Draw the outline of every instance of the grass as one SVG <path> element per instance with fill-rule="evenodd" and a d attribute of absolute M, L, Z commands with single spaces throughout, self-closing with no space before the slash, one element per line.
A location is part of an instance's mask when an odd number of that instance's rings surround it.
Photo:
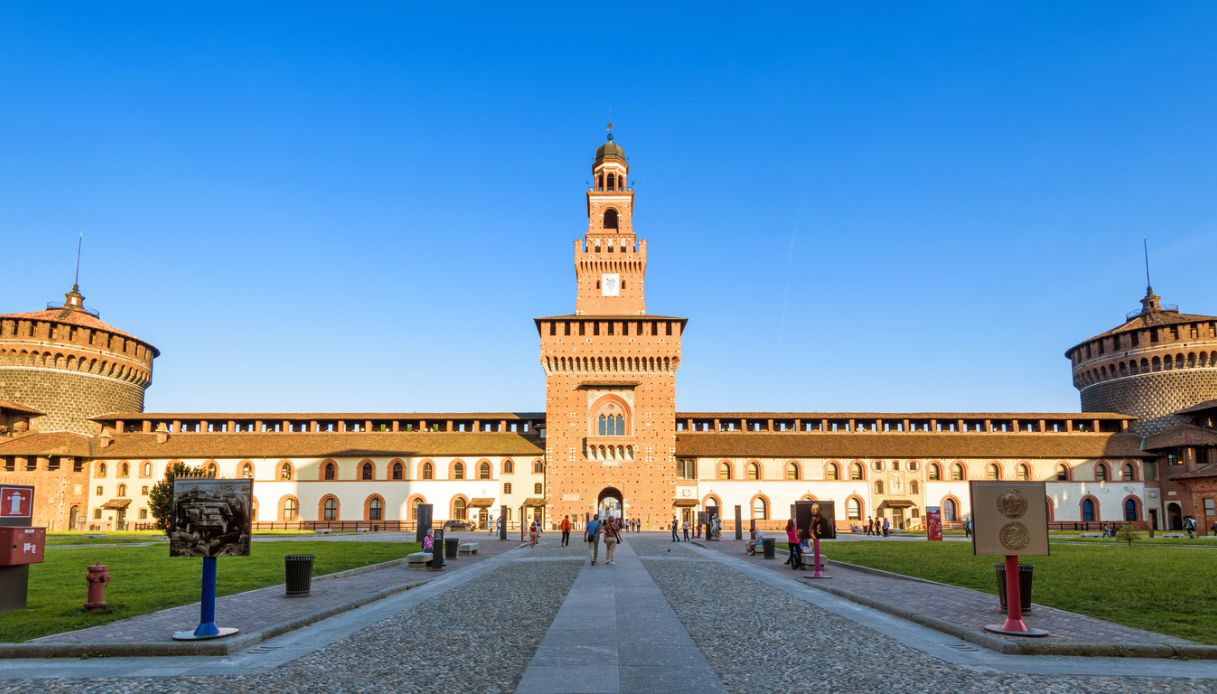
<path fill-rule="evenodd" d="M 1137 628 L 1158 632 L 1204 643 L 1217 643 L 1217 592 L 1213 588 L 1213 577 L 1217 572 L 1217 553 L 1135 543 L 1131 548 L 1108 541 L 1110 546 L 1052 545 L 1051 556 L 1025 558 L 1024 562 L 1035 566 L 1033 597 L 1034 602 Z M 973 556 L 969 544 L 954 542 L 843 542 L 826 544 L 824 552 L 832 559 L 984 591 L 995 595 L 997 591 L 993 565 L 1001 561 L 999 557 Z"/>
<path fill-rule="evenodd" d="M 47 546 L 114 544 L 159 542 L 168 542 L 164 531 L 154 530 L 148 531 L 127 531 L 83 532 L 74 531 L 54 532 L 47 532 Z M 283 536 L 316 535 L 311 531 L 275 530 L 271 531 L 255 531 L 253 536 Z"/>
<path fill-rule="evenodd" d="M 199 600 L 202 560 L 197 558 L 169 558 L 166 546 L 63 548 L 47 553 L 45 563 L 30 566 L 28 609 L 0 614 L 0 642 L 17 642 L 51 634 L 94 626 Z M 419 549 L 418 543 L 293 541 L 253 543 L 250 557 L 219 558 L 217 594 L 227 595 L 284 582 L 283 556 L 287 554 L 315 554 L 314 576 L 400 558 Z M 82 608 L 87 594 L 86 574 L 88 565 L 96 562 L 107 563 L 112 578 L 106 590 L 107 608 L 100 613 L 90 614 Z"/>

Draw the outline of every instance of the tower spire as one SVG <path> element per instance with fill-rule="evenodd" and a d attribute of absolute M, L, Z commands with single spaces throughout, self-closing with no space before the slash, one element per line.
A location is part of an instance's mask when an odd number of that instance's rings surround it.
<path fill-rule="evenodd" d="M 78 246 L 76 258 L 76 267 L 73 288 L 73 292 L 79 292 L 79 280 L 81 257 L 81 253 L 83 241 L 83 231 L 81 231 L 78 240 Z"/>
<path fill-rule="evenodd" d="M 608 121 L 606 129 L 607 133 L 607 141 L 612 142 L 614 138 L 613 129 L 615 127 L 610 115 L 610 120 Z"/>
<path fill-rule="evenodd" d="M 1147 242 L 1147 238 L 1143 236 L 1143 246 L 1147 285 L 1147 290 L 1152 292 L 1152 283 L 1150 280 L 1150 270 L 1148 253 Z"/>
<path fill-rule="evenodd" d="M 1162 311 L 1161 297 L 1154 293 L 1150 279 L 1150 271 L 1148 253 L 1147 239 L 1143 236 L 1143 247 L 1147 284 L 1146 293 L 1141 302 L 1142 306 L 1141 315 L 1148 315 Z"/>

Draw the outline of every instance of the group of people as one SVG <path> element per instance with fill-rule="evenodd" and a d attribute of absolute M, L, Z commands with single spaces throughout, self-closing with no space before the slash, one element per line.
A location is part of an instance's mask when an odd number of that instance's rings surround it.
<path fill-rule="evenodd" d="M 864 527 L 865 536 L 876 536 L 889 537 L 891 528 L 889 519 L 885 518 L 872 517 L 868 517 Z"/>
<path fill-rule="evenodd" d="M 812 549 L 811 542 L 815 539 L 824 536 L 825 531 L 820 517 L 815 515 L 809 528 L 798 528 L 793 518 L 789 519 L 785 527 L 785 531 L 789 548 L 789 555 L 784 564 L 793 570 L 797 570 L 803 567 L 803 555 Z M 750 537 L 746 545 L 746 554 L 755 555 L 758 547 L 762 546 L 765 539 L 764 532 L 759 528 L 750 532 Z"/>
<path fill-rule="evenodd" d="M 591 553 L 591 565 L 596 565 L 599 559 L 599 548 L 602 537 L 605 545 L 605 565 L 613 565 L 615 561 L 615 552 L 617 545 L 623 541 L 621 534 L 622 522 L 612 516 L 602 522 L 596 513 L 588 523 L 584 537 L 585 541 L 589 544 Z M 569 522 L 569 517 L 564 519 L 564 523 Z"/>

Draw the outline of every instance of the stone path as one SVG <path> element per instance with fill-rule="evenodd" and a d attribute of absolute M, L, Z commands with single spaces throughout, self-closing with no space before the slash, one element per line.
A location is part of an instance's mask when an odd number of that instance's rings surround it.
<path fill-rule="evenodd" d="M 657 691 L 707 693 L 724 689 L 628 542 L 624 542 L 617 551 L 614 564 L 587 565 L 578 576 L 518 686 L 521 692 L 578 692 L 583 693 Z"/>

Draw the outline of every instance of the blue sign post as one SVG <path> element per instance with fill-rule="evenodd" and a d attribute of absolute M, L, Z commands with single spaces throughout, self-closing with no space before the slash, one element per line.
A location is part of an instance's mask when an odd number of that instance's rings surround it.
<path fill-rule="evenodd" d="M 174 640 L 198 640 L 219 638 L 238 633 L 239 629 L 217 627 L 216 622 L 217 556 L 250 556 L 252 480 L 235 480 L 181 477 L 174 480 L 174 502 L 170 532 L 170 556 L 201 557 L 203 561 L 199 624 L 194 630 L 173 632 Z"/>
<path fill-rule="evenodd" d="M 215 623 L 215 607 L 217 576 L 217 562 L 215 557 L 203 557 L 202 592 L 200 606 L 200 624 L 192 631 L 180 631 L 173 634 L 174 640 L 198 640 L 222 637 L 237 633 L 239 629 L 230 627 L 220 628 Z"/>

